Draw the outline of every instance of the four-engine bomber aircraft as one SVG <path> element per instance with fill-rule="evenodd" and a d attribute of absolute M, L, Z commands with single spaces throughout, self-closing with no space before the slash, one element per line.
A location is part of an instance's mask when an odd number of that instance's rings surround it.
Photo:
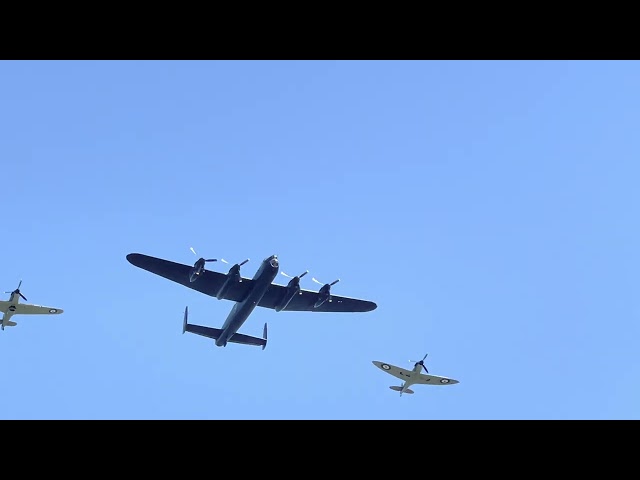
<path fill-rule="evenodd" d="M 4 330 L 6 326 L 17 326 L 16 322 L 9 320 L 13 315 L 20 314 L 47 314 L 45 315 L 59 314 L 63 313 L 63 309 L 24 303 L 20 304 L 19 302 L 21 297 L 25 301 L 27 301 L 26 297 L 20 292 L 20 288 L 22 281 L 21 279 L 18 286 L 13 292 L 4 292 L 11 294 L 8 301 L 0 301 L 0 310 L 3 314 L 1 329 Z"/>
<path fill-rule="evenodd" d="M 451 385 L 459 383 L 459 381 L 445 377 L 430 375 L 424 363 L 427 353 L 422 360 L 416 361 L 411 371 L 392 365 L 383 362 L 377 361 L 372 362 L 375 366 L 392 375 L 405 381 L 399 386 L 389 386 L 390 389 L 400 392 L 400 397 L 403 393 L 412 394 L 415 392 L 408 387 L 415 384 L 436 385 Z M 427 373 L 427 375 L 421 373 L 422 367 Z"/>
<path fill-rule="evenodd" d="M 221 329 L 194 325 L 187 322 L 188 310 L 185 309 L 183 330 L 214 339 L 217 346 L 224 347 L 228 342 L 266 347 L 267 327 L 265 323 L 263 338 L 253 337 L 237 333 L 239 329 L 257 306 L 277 311 L 346 312 L 367 312 L 378 308 L 374 302 L 346 297 L 331 295 L 330 288 L 340 280 L 323 285 L 318 292 L 301 289 L 300 280 L 307 272 L 292 278 L 286 286 L 272 283 L 279 272 L 279 261 L 276 254 L 265 258 L 252 279 L 241 277 L 240 268 L 247 260 L 230 268 L 227 274 L 212 271 L 204 269 L 205 259 L 199 258 L 193 266 L 182 264 L 138 253 L 130 253 L 126 258 L 133 265 L 197 291 L 216 298 L 236 302 Z"/>

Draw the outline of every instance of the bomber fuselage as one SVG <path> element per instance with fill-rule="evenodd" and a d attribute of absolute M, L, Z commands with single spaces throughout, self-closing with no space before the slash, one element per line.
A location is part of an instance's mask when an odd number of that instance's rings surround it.
<path fill-rule="evenodd" d="M 252 287 L 243 300 L 234 305 L 229 314 L 222 327 L 223 332 L 215 342 L 217 346 L 226 346 L 228 341 L 241 327 L 256 307 L 272 283 L 279 271 L 279 264 L 277 255 L 272 255 L 264 260 L 253 278 Z"/>

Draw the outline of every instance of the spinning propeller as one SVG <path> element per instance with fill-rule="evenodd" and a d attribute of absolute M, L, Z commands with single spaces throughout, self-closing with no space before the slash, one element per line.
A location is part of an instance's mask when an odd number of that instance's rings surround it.
<path fill-rule="evenodd" d="M 242 262 L 238 264 L 235 264 L 239 267 L 240 267 L 245 264 L 249 261 L 251 260 L 247 258 Z M 226 264 L 230 263 L 223 259 L 219 259 L 224 263 L 228 263 Z"/>
<path fill-rule="evenodd" d="M 312 277 L 312 280 L 316 283 L 323 286 L 327 285 L 330 287 L 334 285 L 340 281 L 340 279 L 338 279 L 331 283 L 327 284 L 325 284 L 316 279 L 317 278 Z"/>
<path fill-rule="evenodd" d="M 313 282 L 323 285 L 318 292 L 316 301 L 314 304 L 314 308 L 318 308 L 326 302 L 326 301 L 331 302 L 332 300 L 330 291 L 331 287 L 340 281 L 340 278 L 331 283 L 323 284 L 315 278 L 312 278 Z"/>
<path fill-rule="evenodd" d="M 428 354 L 427 352 L 423 358 L 423 359 L 419 361 L 409 360 L 411 362 L 417 365 L 418 364 L 422 366 L 427 373 L 429 373 L 425 365 L 424 366 L 424 361 L 426 358 Z"/>
<path fill-rule="evenodd" d="M 281 274 L 286 277 L 291 279 L 296 278 L 289 275 L 282 271 L 280 271 Z M 308 270 L 303 273 L 297 276 L 298 279 L 300 279 L 304 276 L 309 273 Z"/>
<path fill-rule="evenodd" d="M 14 291 L 8 291 L 4 293 L 10 293 L 17 294 L 23 299 L 26 301 L 28 301 L 26 297 L 20 292 L 20 288 L 22 281 L 21 279 L 18 286 Z"/>
<path fill-rule="evenodd" d="M 205 262 L 213 262 L 217 261 L 217 259 L 201 259 Z M 193 248 L 194 247 L 190 247 L 190 249 L 194 254 L 194 255 L 198 256 L 196 252 Z M 224 260 L 225 259 L 221 259 L 219 260 L 225 263 L 229 263 Z"/>

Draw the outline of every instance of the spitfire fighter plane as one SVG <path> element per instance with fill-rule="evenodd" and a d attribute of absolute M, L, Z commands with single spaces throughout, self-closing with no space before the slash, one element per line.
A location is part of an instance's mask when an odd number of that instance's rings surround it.
<path fill-rule="evenodd" d="M 18 286 L 14 291 L 6 292 L 11 294 L 8 301 L 0 301 L 0 310 L 3 314 L 1 329 L 4 330 L 6 326 L 17 326 L 16 322 L 9 320 L 13 315 L 20 314 L 43 314 L 48 315 L 64 313 L 62 309 L 25 303 L 19 303 L 21 297 L 26 302 L 27 300 L 25 296 L 21 293 L 20 288 L 22 281 L 21 279 Z"/>
<path fill-rule="evenodd" d="M 379 361 L 372 362 L 375 366 L 392 375 L 405 381 L 399 386 L 389 386 L 390 389 L 400 392 L 401 397 L 403 393 L 412 394 L 415 392 L 408 387 L 415 384 L 436 385 L 451 385 L 459 383 L 459 381 L 445 377 L 430 375 L 427 369 L 424 365 L 424 361 L 428 354 L 425 354 L 422 360 L 416 361 L 411 371 Z M 423 368 L 427 373 L 427 375 L 420 373 Z"/>
<path fill-rule="evenodd" d="M 330 288 L 340 280 L 325 284 L 312 279 L 324 286 L 317 292 L 301 289 L 300 280 L 308 271 L 293 277 L 281 272 L 277 255 L 272 255 L 264 259 L 253 278 L 242 277 L 239 268 L 249 260 L 233 265 L 226 274 L 204 269 L 205 259 L 200 257 L 193 266 L 178 263 L 138 253 L 130 253 L 126 258 L 133 265 L 192 289 L 221 300 L 229 300 L 235 303 L 221 329 L 202 326 L 188 323 L 188 308 L 185 309 L 183 331 L 201 335 L 215 340 L 216 346 L 223 347 L 229 343 L 262 346 L 263 350 L 267 342 L 267 325 L 265 324 L 262 338 L 236 333 L 257 306 L 277 311 L 344 312 L 367 312 L 378 308 L 374 302 L 346 297 L 331 295 Z M 286 286 L 273 283 L 278 273 L 291 279 Z"/>

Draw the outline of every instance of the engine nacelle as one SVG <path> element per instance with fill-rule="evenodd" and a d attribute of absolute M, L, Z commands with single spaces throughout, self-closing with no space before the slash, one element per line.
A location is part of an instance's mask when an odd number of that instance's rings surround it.
<path fill-rule="evenodd" d="M 189 273 L 189 279 L 191 283 L 195 282 L 205 271 L 205 263 L 210 262 L 216 262 L 218 259 L 207 259 L 200 257 L 194 264 Z M 195 250 L 191 249 L 195 255 Z"/>
<path fill-rule="evenodd" d="M 339 279 L 329 284 L 325 284 L 319 291 L 318 294 L 318 298 L 314 305 L 314 308 L 318 308 L 326 302 L 328 301 L 331 302 L 331 297 L 330 290 L 331 286 L 339 282 Z"/>
<path fill-rule="evenodd" d="M 222 299 L 230 287 L 234 283 L 241 283 L 240 265 L 237 264 L 230 268 L 225 281 L 217 292 L 216 297 L 218 300 Z"/>
<path fill-rule="evenodd" d="M 314 308 L 318 308 L 331 298 L 330 293 L 328 288 L 326 291 L 324 286 L 318 293 L 318 298 L 314 305 Z"/>
<path fill-rule="evenodd" d="M 299 283 L 300 281 L 299 277 L 296 277 L 290 281 L 288 285 L 284 296 L 277 306 L 275 307 L 275 311 L 278 312 L 284 310 L 293 299 L 301 290 Z"/>
<path fill-rule="evenodd" d="M 191 269 L 189 275 L 189 279 L 191 283 L 195 282 L 204 271 L 205 269 L 205 265 L 204 260 L 198 260 Z"/>

